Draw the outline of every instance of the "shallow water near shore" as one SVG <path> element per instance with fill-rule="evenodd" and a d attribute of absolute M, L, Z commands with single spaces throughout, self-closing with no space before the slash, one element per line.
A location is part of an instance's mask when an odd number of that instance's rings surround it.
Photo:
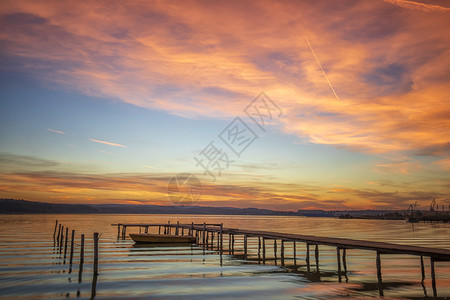
<path fill-rule="evenodd" d="M 234 256 L 225 251 L 222 255 L 215 249 L 207 250 L 195 245 L 163 245 L 137 246 L 128 237 L 125 241 L 117 239 L 117 227 L 112 227 L 111 223 L 175 223 L 179 221 L 183 223 L 223 223 L 225 227 L 293 233 L 332 237 L 339 237 L 450 249 L 450 225 L 425 223 L 412 224 L 401 221 L 379 220 L 346 220 L 330 218 L 283 217 L 273 216 L 124 215 L 2 215 L 0 223 L 0 296 L 8 298 L 37 299 L 60 298 L 98 298 L 102 299 L 119 298 L 170 298 L 196 299 L 200 297 L 215 298 L 294 299 L 379 298 L 374 251 L 347 250 L 347 275 L 339 282 L 337 274 L 336 248 L 320 246 L 319 272 L 316 270 L 313 252 L 311 256 L 311 269 L 308 274 L 305 262 L 305 245 L 297 242 L 296 249 L 297 262 L 294 266 L 292 243 L 286 243 L 285 266 L 280 266 L 280 261 L 273 259 L 273 245 L 271 241 L 266 242 L 268 260 L 263 265 L 257 258 L 257 239 L 249 238 L 249 256 L 247 260 L 243 259 L 243 238 L 236 237 Z M 415 256 L 384 254 L 382 258 L 383 291 L 386 299 L 395 298 L 419 299 L 433 296 L 431 285 L 429 260 L 425 258 L 426 280 L 421 284 L 420 258 Z M 69 264 L 69 250 L 64 260 L 64 250 L 60 251 L 53 241 L 55 219 L 71 230 L 76 230 L 73 263 Z M 450 262 L 436 262 L 437 292 L 440 298 L 450 297 Z M 92 271 L 93 252 L 92 232 L 100 232 L 99 275 L 95 278 Z M 81 277 L 79 270 L 80 234 L 86 235 L 85 256 Z M 130 228 L 127 232 L 138 232 L 139 228 Z"/>

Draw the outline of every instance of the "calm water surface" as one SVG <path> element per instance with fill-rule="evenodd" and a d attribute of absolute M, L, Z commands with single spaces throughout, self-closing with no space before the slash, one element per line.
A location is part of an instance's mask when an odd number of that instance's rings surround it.
<path fill-rule="evenodd" d="M 162 223 L 179 221 L 183 223 L 224 223 L 224 227 L 284 232 L 333 237 L 342 237 L 450 249 L 450 224 L 409 224 L 403 221 L 375 220 L 346 220 L 322 218 L 256 216 L 135 215 L 2 215 L 0 222 L 0 297 L 5 298 L 39 299 L 58 298 L 90 298 L 94 295 L 98 299 L 123 298 L 155 298 L 160 299 L 181 298 L 185 299 L 214 298 L 294 299 L 378 298 L 375 253 L 371 251 L 347 250 L 348 276 L 339 283 L 337 273 L 336 248 L 321 246 L 319 272 L 315 268 L 313 252 L 311 272 L 307 273 L 305 262 L 305 245 L 297 242 L 297 267 L 294 268 L 292 243 L 286 243 L 286 266 L 282 267 L 279 261 L 269 260 L 264 265 L 257 262 L 257 240 L 249 238 L 250 260 L 243 260 L 243 242 L 241 238 L 236 239 L 235 254 L 231 255 L 188 245 L 172 246 L 135 246 L 131 240 L 117 240 L 117 228 L 110 225 L 114 223 Z M 385 299 L 419 299 L 432 298 L 429 260 L 425 259 L 426 279 L 422 285 L 419 257 L 403 255 L 382 255 L 382 270 Z M 64 253 L 60 254 L 53 241 L 53 231 L 56 218 L 71 230 L 76 230 L 73 263 L 70 267 L 68 256 L 64 260 Z M 438 296 L 443 298 L 450 297 L 450 262 L 436 262 Z M 97 283 L 93 285 L 92 258 L 92 232 L 100 232 L 100 268 Z M 86 234 L 85 261 L 80 277 L 79 269 L 80 233 Z M 267 241 L 267 257 L 273 257 L 272 241 Z M 137 228 L 127 232 L 137 232 Z"/>

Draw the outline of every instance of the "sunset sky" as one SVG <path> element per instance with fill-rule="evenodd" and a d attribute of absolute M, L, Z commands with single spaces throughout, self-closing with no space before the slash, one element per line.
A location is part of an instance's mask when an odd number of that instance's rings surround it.
<path fill-rule="evenodd" d="M 201 181 L 203 192 L 196 205 L 270 208 L 281 210 L 314 209 L 405 209 L 416 201 L 423 210 L 434 197 L 439 205 L 450 206 L 450 1 L 367 0 L 337 1 L 49 1 L 3 0 L 0 5 L 0 197 L 60 203 L 114 203 L 171 205 L 166 191 L 170 178 L 179 173 L 193 173 Z M 221 150 L 222 171 L 213 178 L 196 162 L 211 144 Z M 240 140 L 246 148 L 237 155 L 222 139 L 237 121 L 255 138 Z M 245 112 L 256 103 L 268 104 L 269 111 L 259 106 L 261 115 L 266 114 L 264 126 L 258 126 L 255 113 L 253 121 Z"/>

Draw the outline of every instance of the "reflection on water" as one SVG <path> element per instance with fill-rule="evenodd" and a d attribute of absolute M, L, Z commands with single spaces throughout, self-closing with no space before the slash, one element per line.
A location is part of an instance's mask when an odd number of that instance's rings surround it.
<path fill-rule="evenodd" d="M 215 298 L 330 298 L 351 297 L 355 298 L 378 297 L 378 289 L 374 251 L 347 250 L 346 271 L 342 274 L 341 283 L 337 272 L 336 249 L 332 247 L 320 246 L 320 260 L 317 267 L 314 260 L 314 248 L 311 249 L 311 266 L 305 263 L 306 245 L 297 242 L 295 261 L 292 243 L 286 242 L 284 261 L 274 255 L 272 241 L 266 241 L 266 260 L 264 265 L 258 252 L 258 239 L 248 238 L 248 255 L 245 261 L 243 239 L 236 237 L 233 256 L 226 252 L 222 255 L 214 249 L 205 249 L 192 245 L 136 245 L 130 240 L 117 240 L 117 228 L 109 225 L 115 223 L 174 223 L 178 220 L 183 223 L 224 223 L 225 227 L 242 228 L 335 237 L 342 237 L 444 248 L 450 249 L 450 224 L 409 224 L 402 221 L 374 220 L 346 220 L 322 218 L 233 216 L 192 216 L 134 215 L 12 215 L 3 217 L 0 221 L 0 295 L 8 297 L 33 298 L 122 298 L 131 297 L 180 298 L 196 299 L 200 297 Z M 424 260 L 426 275 L 423 285 L 419 257 L 404 255 L 383 255 L 382 262 L 383 286 L 385 298 L 424 298 L 428 295 L 432 295 L 429 260 Z M 71 230 L 76 229 L 72 265 L 63 248 L 53 241 L 53 232 L 56 219 Z M 450 296 L 450 262 L 436 262 L 438 296 Z M 101 233 L 99 254 L 100 264 L 98 277 L 93 274 L 93 250 L 92 235 L 94 231 Z M 84 264 L 80 265 L 81 233 L 85 234 Z M 69 241 L 68 249 L 72 249 Z"/>

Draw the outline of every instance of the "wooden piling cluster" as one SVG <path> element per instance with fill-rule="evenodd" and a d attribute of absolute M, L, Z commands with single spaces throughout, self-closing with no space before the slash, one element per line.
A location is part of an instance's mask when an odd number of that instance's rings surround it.
<path fill-rule="evenodd" d="M 117 239 L 126 239 L 127 228 L 138 227 L 140 232 L 143 227 L 148 234 L 150 228 L 158 228 L 157 234 L 167 234 L 184 235 L 186 229 L 188 235 L 195 237 L 197 245 L 201 246 L 205 249 L 218 250 L 222 253 L 227 252 L 231 255 L 235 254 L 235 238 L 241 237 L 243 259 L 251 259 L 248 244 L 250 239 L 257 239 L 257 262 L 265 264 L 268 259 L 272 260 L 276 266 L 278 262 L 278 252 L 280 252 L 280 262 L 283 267 L 288 259 L 292 259 L 295 267 L 297 264 L 297 253 L 298 243 L 305 243 L 305 266 L 308 275 L 311 271 L 311 246 L 314 246 L 314 256 L 315 270 L 319 273 L 319 245 L 336 247 L 337 276 L 340 283 L 343 275 L 348 282 L 347 250 L 356 249 L 372 251 L 376 253 L 375 262 L 379 294 L 383 296 L 383 288 L 381 268 L 381 254 L 403 254 L 419 256 L 421 261 L 422 282 L 425 277 L 425 271 L 423 263 L 423 257 L 429 257 L 433 290 L 433 295 L 437 296 L 436 284 L 435 261 L 450 261 L 450 250 L 387 243 L 339 238 L 334 238 L 251 230 L 246 230 L 230 228 L 224 228 L 222 224 L 209 224 L 205 223 L 197 224 L 182 224 L 178 222 L 174 224 L 169 223 L 129 224 L 111 224 L 118 227 Z M 269 259 L 266 255 L 267 251 L 267 240 L 272 241 L 273 249 L 273 257 Z M 293 254 L 292 258 L 286 256 L 286 249 L 290 249 Z M 228 247 L 224 249 L 224 240 L 228 240 Z M 218 243 L 214 246 L 215 237 Z"/>
<path fill-rule="evenodd" d="M 69 228 L 64 226 L 56 220 L 53 236 L 54 241 L 54 245 L 57 251 L 56 251 L 60 256 L 63 255 L 63 261 L 64 265 L 68 252 L 68 243 L 70 242 L 69 265 L 69 273 L 73 272 L 72 271 L 73 259 L 74 255 L 75 243 L 75 230 L 71 230 L 71 236 L 70 241 L 68 235 L 69 235 Z M 98 249 L 99 233 L 95 232 L 93 235 L 93 277 L 92 286 L 91 297 L 95 296 L 96 290 L 96 285 L 98 273 Z M 78 279 L 78 283 L 82 281 L 82 277 L 84 261 L 85 247 L 85 234 L 80 234 L 80 243 Z"/>

